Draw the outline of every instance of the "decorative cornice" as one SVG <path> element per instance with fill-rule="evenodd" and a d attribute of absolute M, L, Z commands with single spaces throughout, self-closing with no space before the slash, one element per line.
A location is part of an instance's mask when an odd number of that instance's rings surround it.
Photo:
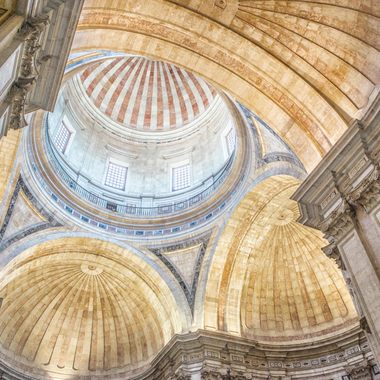
<path fill-rule="evenodd" d="M 335 372 L 341 374 L 347 363 L 362 363 L 364 356 L 371 361 L 372 356 L 363 332 L 358 328 L 353 331 L 327 341 L 320 346 L 314 344 L 312 348 L 299 347 L 299 351 L 293 349 L 290 357 L 288 347 L 267 347 L 261 344 L 235 337 L 203 330 L 187 334 L 175 336 L 167 346 L 158 356 L 152 364 L 155 369 L 148 374 L 137 376 L 135 380 L 149 379 L 188 380 L 191 374 L 200 374 L 202 380 L 251 380 L 261 378 L 278 378 L 279 374 L 286 375 L 290 377 L 305 378 L 313 371 L 315 379 L 328 373 L 333 377 Z"/>

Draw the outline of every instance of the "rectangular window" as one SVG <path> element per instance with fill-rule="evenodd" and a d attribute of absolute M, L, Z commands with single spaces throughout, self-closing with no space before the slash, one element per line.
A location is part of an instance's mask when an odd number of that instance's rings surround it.
<path fill-rule="evenodd" d="M 172 169 L 172 190 L 175 191 L 180 190 L 186 188 L 190 186 L 190 167 L 189 163 L 184 165 L 173 168 Z"/>
<path fill-rule="evenodd" d="M 107 170 L 105 182 L 105 185 L 116 189 L 123 190 L 125 189 L 128 168 L 125 166 L 120 165 L 110 161 Z"/>
<path fill-rule="evenodd" d="M 228 133 L 226 137 L 226 141 L 227 145 L 228 155 L 231 155 L 235 148 L 236 141 L 236 137 L 235 132 L 232 128 Z"/>
<path fill-rule="evenodd" d="M 57 149 L 63 154 L 65 154 L 67 148 L 71 137 L 72 133 L 67 127 L 64 123 L 62 123 L 59 128 L 56 134 L 55 139 L 55 144 Z"/>

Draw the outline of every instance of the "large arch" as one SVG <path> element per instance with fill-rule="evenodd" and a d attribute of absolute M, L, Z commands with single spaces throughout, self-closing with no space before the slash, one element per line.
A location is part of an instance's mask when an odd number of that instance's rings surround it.
<path fill-rule="evenodd" d="M 118 1 L 99 2 L 95 0 L 86 0 L 72 50 L 105 49 L 129 52 L 169 61 L 197 73 L 229 92 L 269 123 L 292 147 L 309 171 L 313 168 L 347 128 L 348 123 L 370 103 L 370 98 L 380 80 L 380 55 L 377 42 L 379 35 L 378 8 L 374 3 L 367 7 L 360 3 L 355 7 L 333 1 L 321 2 L 318 6 L 308 1 L 281 2 L 259 1 L 232 1 L 214 2 L 153 0 L 148 2 Z M 359 26 L 354 31 L 350 24 L 355 22 Z"/>
<path fill-rule="evenodd" d="M 353 326 L 357 320 L 356 312 L 342 275 L 335 263 L 324 255 L 321 249 L 326 244 L 320 232 L 304 226 L 296 222 L 299 214 L 296 202 L 290 200 L 290 196 L 298 186 L 298 181 L 288 176 L 278 176 L 267 179 L 254 188 L 240 203 L 228 221 L 218 243 L 212 262 L 206 289 L 205 306 L 205 328 L 239 335 L 261 341 L 271 341 L 286 342 L 309 339 L 327 335 Z"/>

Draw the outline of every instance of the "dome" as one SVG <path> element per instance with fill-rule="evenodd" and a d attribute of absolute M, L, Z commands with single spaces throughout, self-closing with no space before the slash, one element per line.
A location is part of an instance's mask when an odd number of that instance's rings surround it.
<path fill-rule="evenodd" d="M 46 117 L 47 151 L 51 153 L 49 161 L 55 164 L 56 171 L 72 191 L 79 193 L 81 198 L 113 211 L 124 214 L 137 213 L 147 216 L 146 209 L 159 207 L 163 210 L 182 210 L 202 200 L 222 183 L 234 157 L 236 135 L 235 128 L 237 122 L 230 107 L 231 100 L 215 91 L 209 84 L 194 75 L 168 63 L 154 61 L 141 57 L 123 56 L 92 63 L 65 83 L 54 111 Z"/>
<path fill-rule="evenodd" d="M 192 73 L 168 63 L 150 60 L 145 57 L 121 57 L 103 61 L 91 65 L 82 72 L 80 79 L 86 94 L 96 108 L 113 120 L 129 128 L 147 131 L 165 131 L 183 127 L 188 124 L 206 111 L 217 95 L 216 91 L 206 82 Z"/>
<path fill-rule="evenodd" d="M 0 295 L 4 299 L 0 311 L 0 339 L 1 355 L 10 364 L 29 373 L 33 367 L 33 378 L 67 378 L 71 375 L 103 379 L 125 378 L 125 371 L 133 372 L 144 366 L 176 332 L 181 331 L 181 317 L 169 290 L 158 275 L 130 252 L 115 245 L 97 240 L 78 238 L 62 238 L 27 250 L 7 271 L 8 281 L 0 283 Z M 15 358 L 18 364 L 11 364 Z"/>
<path fill-rule="evenodd" d="M 210 299 L 206 308 L 206 325 L 260 341 L 285 342 L 316 340 L 349 328 L 358 318 L 344 279 L 335 262 L 327 257 L 321 249 L 326 243 L 320 232 L 297 223 L 299 213 L 297 203 L 289 199 L 299 183 L 293 179 L 285 176 L 277 176 L 266 180 L 259 185 L 241 201 L 228 222 L 217 248 L 210 276 L 210 286 L 206 292 L 219 295 Z M 215 305 L 211 300 L 219 300 Z M 212 318 L 218 316 L 217 320 Z"/>

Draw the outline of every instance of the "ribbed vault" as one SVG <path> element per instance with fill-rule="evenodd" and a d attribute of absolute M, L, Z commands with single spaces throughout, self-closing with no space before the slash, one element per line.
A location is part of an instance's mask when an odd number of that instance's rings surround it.
<path fill-rule="evenodd" d="M 222 1 L 178 0 L 174 1 L 154 0 L 147 2 L 125 1 L 106 1 L 86 0 L 73 47 L 74 50 L 98 49 L 122 50 L 132 53 L 145 55 L 168 61 L 201 75 L 231 93 L 270 124 L 292 147 L 309 170 L 315 166 L 346 129 L 351 119 L 360 116 L 360 112 L 371 102 L 370 98 L 380 80 L 379 23 L 379 4 L 375 1 L 359 1 L 355 2 L 330 0 L 316 2 L 308 1 L 244 1 L 230 0 Z"/>
<path fill-rule="evenodd" d="M 10 364 L 28 373 L 30 366 L 35 366 L 39 375 L 61 378 L 66 375 L 93 376 L 116 378 L 144 367 L 174 334 L 181 331 L 183 320 L 171 292 L 156 272 L 130 252 L 112 244 L 91 239 L 73 238 L 63 238 L 41 244 L 26 251 L 5 269 L 0 287 L 0 296 L 4 299 L 0 311 L 0 342 L 3 359 Z"/>
<path fill-rule="evenodd" d="M 321 249 L 326 243 L 318 231 L 308 228 L 295 222 L 299 215 L 297 204 L 288 199 L 297 187 L 297 183 L 293 178 L 281 176 L 268 179 L 254 189 L 239 205 L 228 222 L 218 244 L 212 265 L 206 292 L 205 321 L 206 328 L 222 330 L 259 340 L 286 341 L 310 338 L 334 332 L 351 326 L 356 320 L 356 313 L 341 273 L 334 262 L 325 256 Z"/>

